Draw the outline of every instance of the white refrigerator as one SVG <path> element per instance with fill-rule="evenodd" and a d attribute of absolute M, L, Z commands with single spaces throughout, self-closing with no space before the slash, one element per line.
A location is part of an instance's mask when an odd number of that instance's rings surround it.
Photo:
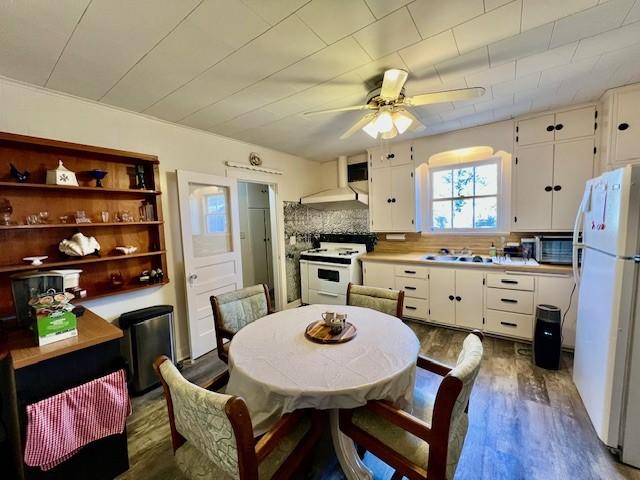
<path fill-rule="evenodd" d="M 574 228 L 574 273 L 579 290 L 573 379 L 597 434 L 607 446 L 620 451 L 623 462 L 640 467 L 640 332 L 638 280 L 640 226 L 640 166 L 628 166 L 604 174 L 587 182 Z M 578 253 L 581 249 L 581 266 L 578 265 Z M 582 231 L 582 242 L 578 241 Z"/>

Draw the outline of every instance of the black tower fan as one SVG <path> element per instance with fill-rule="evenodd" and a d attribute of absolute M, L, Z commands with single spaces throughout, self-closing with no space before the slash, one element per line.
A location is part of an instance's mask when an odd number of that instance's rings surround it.
<path fill-rule="evenodd" d="M 536 319 L 533 346 L 534 363 L 538 366 L 546 369 L 555 370 L 559 370 L 561 352 L 562 338 L 561 312 L 559 308 L 551 305 L 542 304 L 537 306 L 536 311 Z"/>

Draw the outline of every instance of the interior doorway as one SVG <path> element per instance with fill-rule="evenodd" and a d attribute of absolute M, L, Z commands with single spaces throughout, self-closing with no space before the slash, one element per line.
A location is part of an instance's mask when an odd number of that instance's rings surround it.
<path fill-rule="evenodd" d="M 274 195 L 270 194 L 270 185 L 258 183 L 238 181 L 238 195 L 239 217 L 243 280 L 245 286 L 260 284 L 267 284 L 270 293 L 272 305 L 275 305 L 275 287 L 274 274 L 276 267 L 274 263 L 272 237 L 272 214 L 275 210 L 273 203 Z"/>

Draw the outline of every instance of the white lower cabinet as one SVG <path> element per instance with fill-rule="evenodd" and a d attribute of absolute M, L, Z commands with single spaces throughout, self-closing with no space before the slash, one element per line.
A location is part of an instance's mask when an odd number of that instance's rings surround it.
<path fill-rule="evenodd" d="M 533 329 L 532 316 L 502 311 L 492 310 L 488 309 L 486 314 L 485 331 L 495 334 L 531 340 L 533 333 Z"/>
<path fill-rule="evenodd" d="M 484 272 L 467 269 L 432 268 L 430 272 L 429 290 L 430 308 L 430 320 L 439 323 L 459 326 L 467 328 L 476 328 L 481 329 L 483 325 L 483 294 Z"/>
<path fill-rule="evenodd" d="M 395 267 L 393 263 L 375 262 L 363 262 L 363 279 L 364 277 L 363 285 L 381 288 L 394 289 L 395 287 Z"/>
<path fill-rule="evenodd" d="M 439 323 L 451 325 L 455 325 L 455 270 L 446 268 L 433 268 L 430 273 L 429 284 L 430 310 L 430 320 Z"/>

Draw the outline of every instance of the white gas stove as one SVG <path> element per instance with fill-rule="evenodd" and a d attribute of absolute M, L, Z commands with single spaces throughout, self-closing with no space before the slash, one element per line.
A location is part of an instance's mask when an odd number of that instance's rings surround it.
<path fill-rule="evenodd" d="M 300 258 L 301 280 L 301 299 L 303 304 L 331 304 L 342 305 L 346 304 L 346 296 L 348 283 L 362 284 L 362 270 L 359 258 L 367 252 L 366 244 L 349 243 L 321 242 L 318 248 L 303 251 Z"/>

